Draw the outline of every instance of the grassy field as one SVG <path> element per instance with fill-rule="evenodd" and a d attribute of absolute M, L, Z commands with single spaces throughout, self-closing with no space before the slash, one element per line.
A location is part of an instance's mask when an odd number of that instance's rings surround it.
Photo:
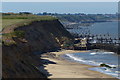
<path fill-rule="evenodd" d="M 11 27 L 9 26 L 15 25 L 19 26 L 28 24 L 34 21 L 40 21 L 49 20 L 47 21 L 51 20 L 55 20 L 57 18 L 50 16 L 44 16 L 30 15 L 32 14 L 28 15 L 24 15 L 26 14 L 22 15 L 16 14 L 18 15 L 3 15 L 2 18 L 2 28 Z"/>
<path fill-rule="evenodd" d="M 17 14 L 13 14 L 7 15 L 9 14 L 5 15 L 7 14 L 3 15 L 2 16 L 2 33 L 3 31 L 2 37 L 2 41 L 0 41 L 1 42 L 5 42 L 3 43 L 7 45 L 16 44 L 12 38 L 15 37 L 23 38 L 24 36 L 24 32 L 20 31 L 12 31 L 10 30 L 14 30 L 14 28 L 26 25 L 29 25 L 31 22 L 36 21 L 47 21 L 56 20 L 57 18 L 50 16 L 40 16 L 29 14 L 21 14 L 23 15 Z"/>
<path fill-rule="evenodd" d="M 4 28 L 8 26 L 13 25 L 17 23 L 20 23 L 25 21 L 25 19 L 2 19 L 2 28 Z"/>

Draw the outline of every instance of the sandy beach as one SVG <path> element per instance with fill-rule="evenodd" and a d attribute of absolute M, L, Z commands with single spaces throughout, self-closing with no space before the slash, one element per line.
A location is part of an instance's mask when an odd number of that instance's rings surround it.
<path fill-rule="evenodd" d="M 44 64 L 45 68 L 49 74 L 49 77 L 47 78 L 93 78 L 91 79 L 96 78 L 104 78 L 104 80 L 107 79 L 105 80 L 109 80 L 106 78 L 111 78 L 113 80 L 118 80 L 108 75 L 103 74 L 99 72 L 95 71 L 88 70 L 88 68 L 94 67 L 96 66 L 92 66 L 78 63 L 74 62 L 71 62 L 66 60 L 61 57 L 61 55 L 66 54 L 81 52 L 85 52 L 86 51 L 81 51 L 67 50 L 63 50 L 59 52 L 53 52 L 45 54 L 42 55 L 42 58 L 45 63 L 46 63 L 48 64 Z M 45 71 L 43 71 L 45 75 L 46 74 L 47 75 Z M 47 63 L 46 61 L 47 59 Z"/>

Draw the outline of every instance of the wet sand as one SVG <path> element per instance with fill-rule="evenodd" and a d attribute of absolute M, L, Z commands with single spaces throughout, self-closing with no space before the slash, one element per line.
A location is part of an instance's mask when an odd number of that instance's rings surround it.
<path fill-rule="evenodd" d="M 81 52 L 87 52 L 85 51 L 81 51 L 67 50 L 63 50 L 59 52 L 53 52 L 45 54 L 42 55 L 42 59 L 44 60 L 48 60 L 48 63 L 49 64 L 44 64 L 45 66 L 45 68 L 49 74 L 50 74 L 48 78 L 90 78 L 88 79 L 93 78 L 91 79 L 96 78 L 96 80 L 99 78 L 104 78 L 104 80 L 109 80 L 106 78 L 111 78 L 113 80 L 118 80 L 110 76 L 99 72 L 88 70 L 88 68 L 94 67 L 96 66 L 92 66 L 78 63 L 74 62 L 71 62 L 62 58 L 61 55 L 66 54 Z M 43 71 L 45 75 L 47 73 Z M 51 63 L 49 63 L 50 60 Z"/>

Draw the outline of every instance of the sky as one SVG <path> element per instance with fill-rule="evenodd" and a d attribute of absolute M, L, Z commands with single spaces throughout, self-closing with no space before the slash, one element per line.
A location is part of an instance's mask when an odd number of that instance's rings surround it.
<path fill-rule="evenodd" d="M 58 13 L 80 13 L 93 14 L 97 14 L 99 13 L 104 14 L 108 14 L 106 13 L 110 14 L 118 12 L 118 2 L 2 2 L 2 12 L 15 12 L 15 13 L 27 11 L 28 12 L 36 13 L 43 12 Z"/>
<path fill-rule="evenodd" d="M 3 2 L 119 2 L 120 0 L 0 0 Z"/>

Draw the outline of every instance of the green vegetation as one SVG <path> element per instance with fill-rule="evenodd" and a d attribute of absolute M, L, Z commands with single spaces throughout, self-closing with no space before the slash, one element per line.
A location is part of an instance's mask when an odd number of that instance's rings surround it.
<path fill-rule="evenodd" d="M 41 16 L 29 14 L 17 14 L 15 15 L 4 15 L 3 14 L 2 19 L 29 19 L 42 20 L 53 20 L 57 18 L 50 16 Z"/>
<path fill-rule="evenodd" d="M 14 31 L 15 28 L 22 26 L 28 25 L 33 22 L 36 21 L 47 21 L 56 20 L 57 18 L 50 16 L 39 16 L 31 14 L 22 14 L 8 13 L 3 13 L 2 16 L 2 28 L 3 32 L 6 32 L 2 34 L 3 39 L 2 39 L 1 43 L 2 42 L 7 45 L 16 44 L 14 40 L 11 38 L 15 37 L 19 38 L 23 38 L 25 34 L 23 31 Z"/>
<path fill-rule="evenodd" d="M 7 33 L 3 34 L 3 36 L 10 37 L 14 37 L 23 38 L 25 34 L 25 32 L 23 31 L 13 31 L 15 32 Z"/>
<path fill-rule="evenodd" d="M 118 16 L 116 15 L 114 15 L 110 14 L 112 15 L 106 14 L 108 15 L 100 14 L 56 14 L 58 15 L 53 15 L 55 16 L 59 18 L 59 19 L 63 21 L 74 22 L 103 22 L 108 21 L 117 20 Z"/>
<path fill-rule="evenodd" d="M 72 39 L 70 40 L 66 37 L 62 37 L 62 43 L 61 47 L 66 48 L 73 46 L 73 42 Z"/>
<path fill-rule="evenodd" d="M 20 38 L 24 38 L 25 32 L 23 31 L 16 31 L 9 33 L 5 33 L 1 36 L 3 36 L 3 38 L 2 42 L 6 45 L 16 44 L 17 43 L 13 40 L 11 39 L 14 37 Z"/>
<path fill-rule="evenodd" d="M 57 19 L 57 18 L 50 16 L 40 16 L 29 14 L 17 14 L 5 15 L 5 13 L 2 17 L 2 28 L 4 28 L 14 25 L 20 26 L 24 25 L 28 25 L 30 23 L 34 21 L 46 21 L 53 20 Z"/>
<path fill-rule="evenodd" d="M 8 26 L 13 25 L 17 23 L 21 23 L 22 21 L 22 23 L 26 20 L 24 19 L 11 19 L 13 20 L 9 19 L 3 19 L 2 22 L 3 23 L 2 26 L 4 28 Z"/>

